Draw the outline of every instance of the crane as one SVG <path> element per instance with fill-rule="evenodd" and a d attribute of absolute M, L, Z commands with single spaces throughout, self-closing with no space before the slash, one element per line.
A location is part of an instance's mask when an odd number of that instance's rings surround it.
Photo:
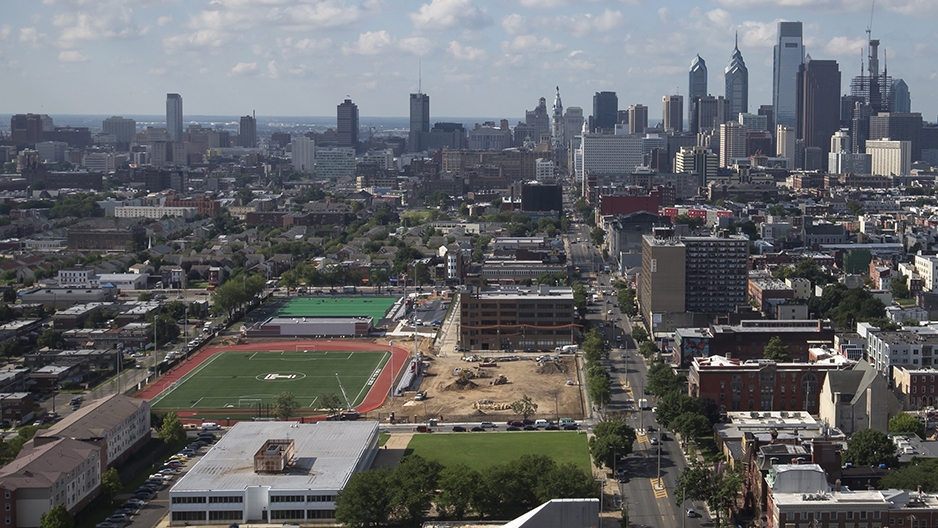
<path fill-rule="evenodd" d="M 343 420 L 355 420 L 360 417 L 360 413 L 352 408 L 351 403 L 345 390 L 338 373 L 334 373 L 337 380 L 339 387 L 347 405 L 347 410 L 342 413 L 340 419 Z"/>

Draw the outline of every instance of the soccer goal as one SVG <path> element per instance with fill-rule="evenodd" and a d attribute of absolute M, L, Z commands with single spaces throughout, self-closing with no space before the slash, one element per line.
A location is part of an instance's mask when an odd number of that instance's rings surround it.
<path fill-rule="evenodd" d="M 238 398 L 238 408 L 258 408 L 262 407 L 263 403 L 263 399 L 257 398 Z"/>

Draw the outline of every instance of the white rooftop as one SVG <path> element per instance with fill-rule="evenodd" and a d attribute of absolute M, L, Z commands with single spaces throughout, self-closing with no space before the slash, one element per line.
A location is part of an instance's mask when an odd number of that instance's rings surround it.
<path fill-rule="evenodd" d="M 377 442 L 378 421 L 344 422 L 321 422 L 309 424 L 277 422 L 238 422 L 172 487 L 171 493 L 236 490 L 241 491 L 249 487 L 268 487 L 274 490 L 313 490 L 336 491 L 343 489 L 350 478 L 358 469 L 358 465 L 367 454 L 372 441 Z M 254 454 L 270 439 L 293 439 L 295 443 L 295 462 L 288 471 L 278 474 L 254 473 Z"/>

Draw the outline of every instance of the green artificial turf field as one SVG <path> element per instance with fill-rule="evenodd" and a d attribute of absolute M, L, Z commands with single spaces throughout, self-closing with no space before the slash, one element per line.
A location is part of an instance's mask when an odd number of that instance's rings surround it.
<path fill-rule="evenodd" d="M 330 298 L 292 298 L 276 312 L 275 317 L 340 317 L 369 316 L 373 318 L 376 323 L 386 316 L 388 309 L 399 299 L 390 297 L 340 297 Z"/>
<path fill-rule="evenodd" d="M 243 412 L 267 404 L 272 404 L 276 396 L 284 391 L 293 392 L 301 410 L 307 408 L 318 409 L 317 400 L 322 393 L 341 394 L 335 374 L 338 374 L 353 406 L 361 402 L 390 356 L 389 352 L 359 351 L 291 350 L 282 351 L 230 351 L 216 354 L 152 400 L 150 405 L 156 410 L 239 409 Z"/>
<path fill-rule="evenodd" d="M 582 432 L 552 431 L 529 432 L 518 431 L 501 433 L 491 432 L 415 434 L 408 445 L 408 451 L 427 459 L 437 460 L 445 466 L 463 463 L 478 470 L 515 460 L 526 454 L 537 454 L 551 456 L 558 464 L 572 462 L 588 473 L 591 469 L 588 447 L 587 435 Z"/>

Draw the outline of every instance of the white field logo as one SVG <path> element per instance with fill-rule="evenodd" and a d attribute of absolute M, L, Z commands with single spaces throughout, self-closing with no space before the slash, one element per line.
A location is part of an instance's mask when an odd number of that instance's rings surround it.
<path fill-rule="evenodd" d="M 283 379 L 288 380 L 297 378 L 296 374 L 280 374 L 273 373 L 267 374 L 264 378 L 264 380 L 274 380 L 274 381 Z"/>

